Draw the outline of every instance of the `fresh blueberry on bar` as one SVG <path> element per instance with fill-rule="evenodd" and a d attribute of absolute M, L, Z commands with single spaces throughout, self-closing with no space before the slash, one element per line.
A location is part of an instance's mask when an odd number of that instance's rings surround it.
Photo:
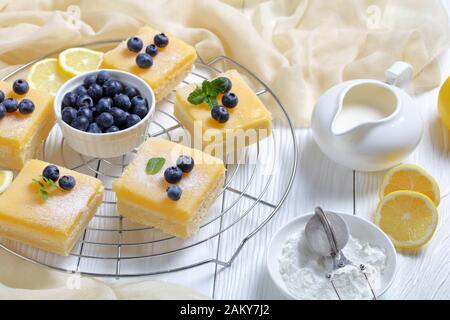
<path fill-rule="evenodd" d="M 157 47 L 162 48 L 167 46 L 169 42 L 169 40 L 167 36 L 163 33 L 161 33 L 154 36 L 154 43 Z"/>
<path fill-rule="evenodd" d="M 113 117 L 110 113 L 104 112 L 103 112 L 95 120 L 99 127 L 103 129 L 107 129 L 112 126 L 114 122 L 114 118 Z"/>
<path fill-rule="evenodd" d="M 151 56 L 152 57 L 156 56 L 158 52 L 158 49 L 156 45 L 155 44 L 151 44 L 147 46 L 145 52 Z"/>
<path fill-rule="evenodd" d="M 0 90 L 0 103 L 2 103 L 4 101 L 5 97 L 5 93 L 4 92 Z"/>
<path fill-rule="evenodd" d="M 97 82 L 97 75 L 95 74 L 90 74 L 84 78 L 83 83 L 86 88 L 88 88 L 94 84 L 98 83 Z"/>
<path fill-rule="evenodd" d="M 99 114 L 105 112 L 110 112 L 112 108 L 113 102 L 113 100 L 109 97 L 103 97 L 97 102 L 96 107 L 96 112 Z"/>
<path fill-rule="evenodd" d="M 121 109 L 116 107 L 113 107 L 110 112 L 114 119 L 114 125 L 118 127 L 121 127 L 125 125 L 127 117 L 130 114 Z"/>
<path fill-rule="evenodd" d="M 89 95 L 85 94 L 86 95 L 82 95 L 78 96 L 76 104 L 78 108 L 88 108 L 93 107 L 94 103 L 92 98 Z"/>
<path fill-rule="evenodd" d="M 59 179 L 60 173 L 60 172 L 57 166 L 53 165 L 49 165 L 44 168 L 42 175 L 46 178 L 55 182 Z"/>
<path fill-rule="evenodd" d="M 212 108 L 211 113 L 212 118 L 220 123 L 224 123 L 228 121 L 229 119 L 229 113 L 227 109 L 225 107 L 221 106 L 216 106 Z"/>
<path fill-rule="evenodd" d="M 103 95 L 103 90 L 101 85 L 95 83 L 91 85 L 90 85 L 87 91 L 87 93 L 94 101 L 98 101 Z"/>
<path fill-rule="evenodd" d="M 26 94 L 29 90 L 29 86 L 26 80 L 22 79 L 17 79 L 19 80 L 14 81 L 13 86 L 13 91 L 17 94 L 22 95 Z"/>
<path fill-rule="evenodd" d="M 234 108 L 238 103 L 238 98 L 234 93 L 228 92 L 222 96 L 222 103 L 225 107 L 230 108 Z"/>
<path fill-rule="evenodd" d="M 0 119 L 3 119 L 5 116 L 7 112 L 5 107 L 2 102 L 1 104 L 0 102 Z"/>
<path fill-rule="evenodd" d="M 87 117 L 83 116 L 79 116 L 73 120 L 71 124 L 72 127 L 79 130 L 84 131 L 86 131 L 88 128 L 90 123 Z"/>
<path fill-rule="evenodd" d="M 98 134 L 102 133 L 102 129 L 96 124 L 98 123 L 92 122 L 94 123 L 90 123 L 87 130 L 88 133 L 93 133 Z"/>
<path fill-rule="evenodd" d="M 3 101 L 4 108 L 5 107 L 7 112 L 10 113 L 11 113 L 15 112 L 18 108 L 18 104 L 17 100 L 16 100 L 12 98 L 8 98 Z"/>
<path fill-rule="evenodd" d="M 128 128 L 129 128 L 135 125 L 141 121 L 141 119 L 138 115 L 134 114 L 129 114 L 127 117 L 125 124 L 125 127 Z"/>
<path fill-rule="evenodd" d="M 129 97 L 127 95 L 123 94 L 119 94 L 114 97 L 114 107 L 116 107 L 125 110 L 123 111 L 127 111 L 131 108 L 132 104 Z"/>
<path fill-rule="evenodd" d="M 65 94 L 63 98 L 62 103 L 63 108 L 66 107 L 72 107 L 76 108 L 76 102 L 78 97 L 76 93 L 74 92 L 69 92 Z"/>
<path fill-rule="evenodd" d="M 129 50 L 133 52 L 139 52 L 143 48 L 143 44 L 142 40 L 138 37 L 135 36 L 128 39 L 127 44 L 128 51 Z"/>
<path fill-rule="evenodd" d="M 173 184 L 178 182 L 181 180 L 183 172 L 182 171 L 179 167 L 175 166 L 171 166 L 166 169 L 164 173 L 164 177 L 166 181 Z"/>
<path fill-rule="evenodd" d="M 145 69 L 150 68 L 153 64 L 153 60 L 151 56 L 149 54 L 145 53 L 139 53 L 136 57 L 136 63 L 140 68 L 144 68 Z"/>
<path fill-rule="evenodd" d="M 110 73 L 106 71 L 102 70 L 103 71 L 98 72 L 96 82 L 98 83 L 96 84 L 102 85 L 106 82 L 111 79 Z"/>
<path fill-rule="evenodd" d="M 76 181 L 74 177 L 72 176 L 63 176 L 59 179 L 58 183 L 61 188 L 68 191 L 73 189 L 75 186 L 76 185 Z"/>
<path fill-rule="evenodd" d="M 125 91 L 123 92 L 131 99 L 132 99 L 136 96 L 140 95 L 140 92 L 134 87 L 126 87 Z"/>
<path fill-rule="evenodd" d="M 117 93 L 118 94 L 122 93 L 123 89 L 124 89 L 122 84 L 120 81 L 114 80 L 107 80 L 103 85 L 103 92 L 104 96 L 110 97 L 114 97 Z"/>
<path fill-rule="evenodd" d="M 166 191 L 167 191 L 168 198 L 172 200 L 176 201 L 180 199 L 182 194 L 182 191 L 180 187 L 176 185 L 172 185 L 168 187 Z"/>
<path fill-rule="evenodd" d="M 218 80 L 219 80 L 225 84 L 222 89 L 224 90 L 221 90 L 221 93 L 225 93 L 230 91 L 232 87 L 232 83 L 230 79 L 226 77 L 219 77 Z"/>
<path fill-rule="evenodd" d="M 20 113 L 25 115 L 33 113 L 35 109 L 35 106 L 33 102 L 29 99 L 24 99 L 22 100 L 21 100 L 18 106 L 19 111 Z"/>
<path fill-rule="evenodd" d="M 69 107 L 65 107 L 62 111 L 62 120 L 66 123 L 70 125 L 72 122 L 77 116 L 77 111 L 75 108 Z"/>
<path fill-rule="evenodd" d="M 192 157 L 187 155 L 183 155 L 179 156 L 176 163 L 177 167 L 181 169 L 183 173 L 188 173 L 192 171 L 194 167 L 194 161 Z"/>

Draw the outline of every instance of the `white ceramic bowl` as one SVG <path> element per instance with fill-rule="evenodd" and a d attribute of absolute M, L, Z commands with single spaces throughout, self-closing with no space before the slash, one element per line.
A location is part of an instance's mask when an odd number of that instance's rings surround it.
<path fill-rule="evenodd" d="M 351 235 L 359 240 L 384 249 L 386 250 L 387 260 L 387 265 L 381 276 L 381 284 L 379 290 L 376 290 L 377 297 L 381 296 L 391 285 L 395 276 L 397 264 L 397 256 L 396 251 L 391 241 L 385 233 L 374 224 L 360 217 L 348 214 L 340 214 L 348 225 Z M 279 271 L 279 258 L 281 255 L 284 244 L 292 235 L 301 231 L 312 216 L 314 214 L 310 213 L 295 219 L 290 222 L 278 231 L 270 242 L 267 252 L 266 259 L 267 268 L 271 279 L 280 292 L 288 299 L 296 300 L 297 298 L 289 292 Z"/>
<path fill-rule="evenodd" d="M 132 127 L 117 132 L 97 134 L 85 132 L 73 128 L 63 121 L 61 115 L 62 112 L 61 107 L 63 98 L 66 93 L 71 91 L 83 83 L 84 78 L 89 75 L 97 73 L 102 70 L 97 70 L 78 75 L 66 82 L 59 90 L 56 95 L 54 102 L 54 109 L 57 121 L 67 142 L 75 151 L 88 156 L 102 158 L 110 158 L 123 155 L 133 150 L 145 141 L 147 134 L 155 109 L 155 98 L 154 93 L 148 84 L 138 77 L 130 73 L 116 70 L 107 70 L 110 74 L 112 79 L 118 80 L 127 85 L 136 87 L 144 98 L 148 101 L 149 112 L 140 122 Z"/>

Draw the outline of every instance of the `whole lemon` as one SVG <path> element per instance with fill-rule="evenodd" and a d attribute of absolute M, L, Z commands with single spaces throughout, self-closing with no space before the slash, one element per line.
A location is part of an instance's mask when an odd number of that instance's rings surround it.
<path fill-rule="evenodd" d="M 449 77 L 442 86 L 439 93 L 438 102 L 438 107 L 439 115 L 441 119 L 447 128 L 450 130 L 450 77 Z"/>

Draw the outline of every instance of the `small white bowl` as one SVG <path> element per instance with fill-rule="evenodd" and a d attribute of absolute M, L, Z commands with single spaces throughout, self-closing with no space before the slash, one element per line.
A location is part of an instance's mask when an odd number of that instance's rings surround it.
<path fill-rule="evenodd" d="M 391 285 L 395 276 L 397 264 L 397 253 L 389 237 L 376 225 L 360 217 L 348 214 L 340 214 L 348 225 L 351 235 L 359 240 L 384 249 L 386 250 L 387 262 L 386 267 L 381 275 L 381 281 L 380 288 L 375 291 L 377 297 L 381 296 Z M 285 243 L 293 235 L 302 231 L 313 214 L 310 213 L 293 220 L 279 230 L 272 239 L 267 250 L 266 261 L 267 266 L 270 277 L 275 285 L 282 294 L 288 299 L 294 300 L 299 299 L 290 293 L 279 271 L 279 258 Z"/>
<path fill-rule="evenodd" d="M 85 73 L 76 76 L 65 83 L 59 90 L 56 95 L 54 102 L 54 109 L 57 121 L 67 142 L 75 151 L 88 156 L 100 158 L 110 158 L 123 155 L 133 150 L 145 141 L 149 127 L 155 111 L 155 99 L 154 92 L 148 84 L 138 77 L 130 73 L 116 70 L 103 69 Z M 84 132 L 73 128 L 63 121 L 61 114 L 62 113 L 61 106 L 64 95 L 82 84 L 85 77 L 91 74 L 96 74 L 103 70 L 108 71 L 113 79 L 120 81 L 127 85 L 136 87 L 144 98 L 147 99 L 149 111 L 145 117 L 137 124 L 132 127 L 113 133 L 105 133 L 99 134 Z"/>

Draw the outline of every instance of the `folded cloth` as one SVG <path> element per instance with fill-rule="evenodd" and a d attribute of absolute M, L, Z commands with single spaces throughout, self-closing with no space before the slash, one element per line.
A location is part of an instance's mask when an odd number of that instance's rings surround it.
<path fill-rule="evenodd" d="M 415 87 L 424 91 L 440 84 L 440 75 L 436 57 L 450 45 L 450 31 L 447 13 L 439 0 L 335 0 L 279 0 L 275 1 L 261 0 L 154 0 L 150 1 L 130 0 L 33 0 L 0 0 L 0 70 L 10 65 L 22 64 L 53 51 L 91 41 L 129 37 L 142 25 L 149 24 L 158 29 L 168 31 L 194 45 L 203 61 L 208 61 L 216 56 L 224 54 L 240 62 L 269 84 L 286 107 L 298 126 L 308 126 L 315 101 L 328 87 L 345 80 L 363 77 L 384 80 L 384 70 L 398 59 L 411 63 L 414 67 Z"/>

